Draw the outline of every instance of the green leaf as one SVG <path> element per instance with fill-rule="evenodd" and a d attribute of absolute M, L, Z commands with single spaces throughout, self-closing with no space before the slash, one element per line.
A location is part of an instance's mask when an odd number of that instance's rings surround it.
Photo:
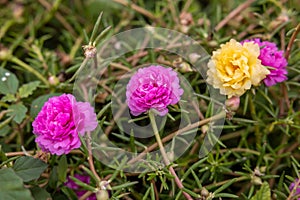
<path fill-rule="evenodd" d="M 124 189 L 123 188 L 129 187 L 138 183 L 137 181 L 132 181 L 134 182 L 129 182 L 119 185 L 114 186 L 113 185 L 112 190 Z"/>
<path fill-rule="evenodd" d="M 16 175 L 14 171 L 10 168 L 4 168 L 0 170 L 0 199 L 11 200 L 21 199 L 24 200 L 33 200 L 33 197 L 32 197 L 30 192 L 29 189 L 24 188 L 22 179 Z"/>
<path fill-rule="evenodd" d="M 51 97 L 56 96 L 58 96 L 62 94 L 60 93 L 53 93 L 49 94 L 43 95 L 39 97 L 32 102 L 30 112 L 30 116 L 34 118 L 36 117 L 46 101 Z"/>
<path fill-rule="evenodd" d="M 215 195 L 214 198 L 222 197 L 225 198 L 239 198 L 239 196 L 233 194 L 227 193 L 219 193 Z"/>
<path fill-rule="evenodd" d="M 5 137 L 7 134 L 8 136 L 8 134 L 11 130 L 10 126 L 6 125 L 4 127 L 0 128 L 0 137 Z"/>
<path fill-rule="evenodd" d="M 14 94 L 6 94 L 6 95 L 2 97 L 1 101 L 6 102 L 15 102 L 17 99 Z"/>
<path fill-rule="evenodd" d="M 8 107 L 9 108 L 7 109 L 12 111 L 6 114 L 9 116 L 13 116 L 13 120 L 17 123 L 21 123 L 23 119 L 24 119 L 26 115 L 27 109 L 22 103 L 17 103 L 19 104 L 15 104 Z"/>
<path fill-rule="evenodd" d="M 264 182 L 261 186 L 261 188 L 256 193 L 250 200 L 270 200 L 271 198 L 271 194 L 269 186 L 270 185 L 266 182 Z"/>
<path fill-rule="evenodd" d="M 56 189 L 59 184 L 56 182 L 58 182 L 57 167 L 58 166 L 54 166 L 50 172 L 49 181 L 49 183 L 48 184 L 50 188 L 55 189 Z"/>
<path fill-rule="evenodd" d="M 35 82 L 31 82 L 23 85 L 19 88 L 19 91 L 18 91 L 21 98 L 25 98 L 29 96 L 33 93 L 34 90 L 36 90 L 40 83 L 40 81 L 33 81 Z"/>
<path fill-rule="evenodd" d="M 66 155 L 65 155 L 61 156 L 61 157 L 58 163 L 58 180 L 62 182 L 62 183 L 65 182 L 67 173 L 67 168 L 68 168 Z"/>
<path fill-rule="evenodd" d="M 42 173 L 47 167 L 48 165 L 42 161 L 38 159 L 28 156 L 24 156 L 17 159 L 13 167 L 13 168 L 17 175 L 21 177 L 22 178 L 24 182 L 26 182 L 39 178 Z"/>
<path fill-rule="evenodd" d="M 71 189 L 65 186 L 63 186 L 59 189 L 69 198 L 67 199 L 77 199 L 78 198 L 76 194 L 73 189 Z"/>
<path fill-rule="evenodd" d="M 43 200 L 52 199 L 50 194 L 44 189 L 39 187 L 34 187 L 30 189 L 32 195 L 35 200 Z"/>
<path fill-rule="evenodd" d="M 3 68 L 0 68 L 0 93 L 5 94 L 11 93 L 9 94 L 15 94 L 17 91 L 19 84 L 19 82 L 16 76 L 11 72 Z"/>

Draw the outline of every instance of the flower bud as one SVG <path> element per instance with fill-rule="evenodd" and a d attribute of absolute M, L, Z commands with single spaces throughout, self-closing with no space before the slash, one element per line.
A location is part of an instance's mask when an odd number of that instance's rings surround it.
<path fill-rule="evenodd" d="M 185 25 L 187 26 L 193 24 L 193 18 L 191 14 L 191 13 L 186 12 L 182 12 L 179 17 L 180 19 L 180 23 L 181 25 Z"/>
<path fill-rule="evenodd" d="M 109 195 L 107 191 L 105 190 L 99 190 L 96 195 L 97 200 L 108 200 L 109 199 Z"/>
<path fill-rule="evenodd" d="M 11 55 L 9 50 L 5 47 L 2 47 L 4 46 L 0 44 L 0 60 L 8 60 Z"/>
<path fill-rule="evenodd" d="M 51 85 L 55 86 L 59 84 L 59 80 L 55 75 L 54 77 L 53 75 L 49 77 L 48 80 L 50 84 Z"/>
<path fill-rule="evenodd" d="M 226 108 L 227 108 L 232 111 L 236 111 L 239 107 L 240 103 L 240 98 L 237 96 L 232 96 L 232 97 L 226 100 L 225 102 Z"/>
<path fill-rule="evenodd" d="M 201 196 L 206 197 L 210 194 L 209 193 L 207 189 L 203 187 L 201 190 Z"/>
<path fill-rule="evenodd" d="M 206 134 L 209 129 L 209 126 L 207 125 L 203 125 L 202 127 L 201 125 L 201 130 L 203 134 Z"/>
<path fill-rule="evenodd" d="M 174 67 L 179 69 L 179 71 L 184 73 L 187 72 L 191 72 L 193 71 L 190 65 L 186 62 L 185 63 L 181 57 L 176 58 L 178 59 L 173 60 L 172 64 Z"/>
<path fill-rule="evenodd" d="M 202 56 L 196 53 L 191 53 L 189 56 L 190 62 L 192 63 L 196 63 L 201 57 Z"/>
<path fill-rule="evenodd" d="M 174 152 L 175 151 L 169 151 L 171 152 L 167 152 L 168 159 L 171 161 L 175 160 L 174 159 L 174 155 L 175 157 Z"/>
<path fill-rule="evenodd" d="M 262 182 L 261 178 L 257 177 L 258 176 L 254 176 L 253 175 L 252 180 L 251 182 L 256 185 L 261 185 L 262 183 Z"/>
<path fill-rule="evenodd" d="M 96 55 L 97 51 L 96 47 L 95 47 L 91 45 L 85 45 L 81 48 L 83 48 L 85 57 L 88 58 L 94 58 Z"/>

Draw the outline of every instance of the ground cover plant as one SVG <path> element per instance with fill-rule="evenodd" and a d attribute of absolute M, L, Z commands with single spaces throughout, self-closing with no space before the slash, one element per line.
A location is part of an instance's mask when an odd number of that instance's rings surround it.
<path fill-rule="evenodd" d="M 300 82 L 299 3 L 293 0 L 229 1 L 164 0 L 160 1 L 130 0 L 45 1 L 1 0 L 0 8 L 0 199 L 159 199 L 248 199 L 252 200 L 285 199 L 300 199 Z"/>

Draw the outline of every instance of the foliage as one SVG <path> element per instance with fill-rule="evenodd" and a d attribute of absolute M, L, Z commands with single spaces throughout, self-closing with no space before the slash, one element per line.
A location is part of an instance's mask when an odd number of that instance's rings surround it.
<path fill-rule="evenodd" d="M 138 0 L 134 1 L 114 0 L 62 1 L 56 0 L 5 1 L 0 1 L 0 170 L 0 199 L 76 199 L 76 193 L 65 185 L 68 176 L 82 188 L 87 191 L 86 196 L 96 192 L 99 196 L 110 194 L 112 199 L 184 199 L 184 192 L 196 199 L 292 199 L 288 186 L 299 176 L 300 168 L 300 50 L 299 35 L 295 34 L 297 25 L 299 30 L 299 4 L 296 0 L 278 1 L 217 1 L 186 1 L 172 0 L 154 1 Z M 228 112 L 221 135 L 213 149 L 205 158 L 199 158 L 198 153 L 208 128 L 207 124 L 202 124 L 199 128 L 192 144 L 182 156 L 172 164 L 185 189 L 179 189 L 174 182 L 174 176 L 168 171 L 168 167 L 158 168 L 151 172 L 138 174 L 122 171 L 126 161 L 118 163 L 117 170 L 110 168 L 97 159 L 92 161 L 99 178 L 92 171 L 87 144 L 67 155 L 59 156 L 51 155 L 40 151 L 35 143 L 31 124 L 44 103 L 52 96 L 57 96 L 63 93 L 72 93 L 77 73 L 84 68 L 85 61 L 84 52 L 90 47 L 101 45 L 104 40 L 120 32 L 138 27 L 145 27 L 149 25 L 179 31 L 193 38 L 209 53 L 217 49 L 222 44 L 232 38 L 239 41 L 253 37 L 259 37 L 276 43 L 280 49 L 288 49 L 288 80 L 271 87 L 262 85 L 242 95 L 239 110 Z M 209 93 L 202 77 L 190 69 L 191 63 L 181 60 L 178 66 L 178 56 L 149 50 L 144 55 L 135 50 L 113 61 L 98 82 L 98 87 L 94 96 L 95 107 L 99 123 L 118 147 L 140 153 L 155 143 L 154 139 L 141 141 L 125 133 L 115 125 L 111 111 L 112 90 L 121 76 L 135 67 L 152 63 L 181 67 L 178 71 L 188 80 L 198 97 L 200 116 L 202 120 L 211 117 Z M 174 106 L 170 113 L 165 132 L 176 129 L 180 114 L 178 107 Z M 75 173 L 86 174 L 91 177 L 91 183 L 87 184 L 73 177 Z M 102 10 L 104 14 L 97 23 L 97 18 Z M 144 118 L 136 120 L 142 123 L 149 122 Z M 162 133 L 161 138 L 167 137 L 167 133 Z M 91 138 L 81 138 L 85 141 Z M 192 14 L 190 19 L 187 14 Z"/>

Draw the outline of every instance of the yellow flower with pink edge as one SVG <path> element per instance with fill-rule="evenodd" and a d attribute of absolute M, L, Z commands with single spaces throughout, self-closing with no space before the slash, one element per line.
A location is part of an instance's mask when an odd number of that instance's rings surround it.
<path fill-rule="evenodd" d="M 246 91 L 250 89 L 252 85 L 258 86 L 263 79 L 270 73 L 266 67 L 262 65 L 260 60 L 257 58 L 260 54 L 260 50 L 258 45 L 252 42 L 246 42 L 242 44 L 233 39 L 226 43 L 221 45 L 221 48 L 214 52 L 208 64 L 207 78 L 207 82 L 217 89 L 220 89 L 220 93 L 224 95 L 228 95 L 228 99 L 234 96 L 239 96 L 243 95 Z"/>

